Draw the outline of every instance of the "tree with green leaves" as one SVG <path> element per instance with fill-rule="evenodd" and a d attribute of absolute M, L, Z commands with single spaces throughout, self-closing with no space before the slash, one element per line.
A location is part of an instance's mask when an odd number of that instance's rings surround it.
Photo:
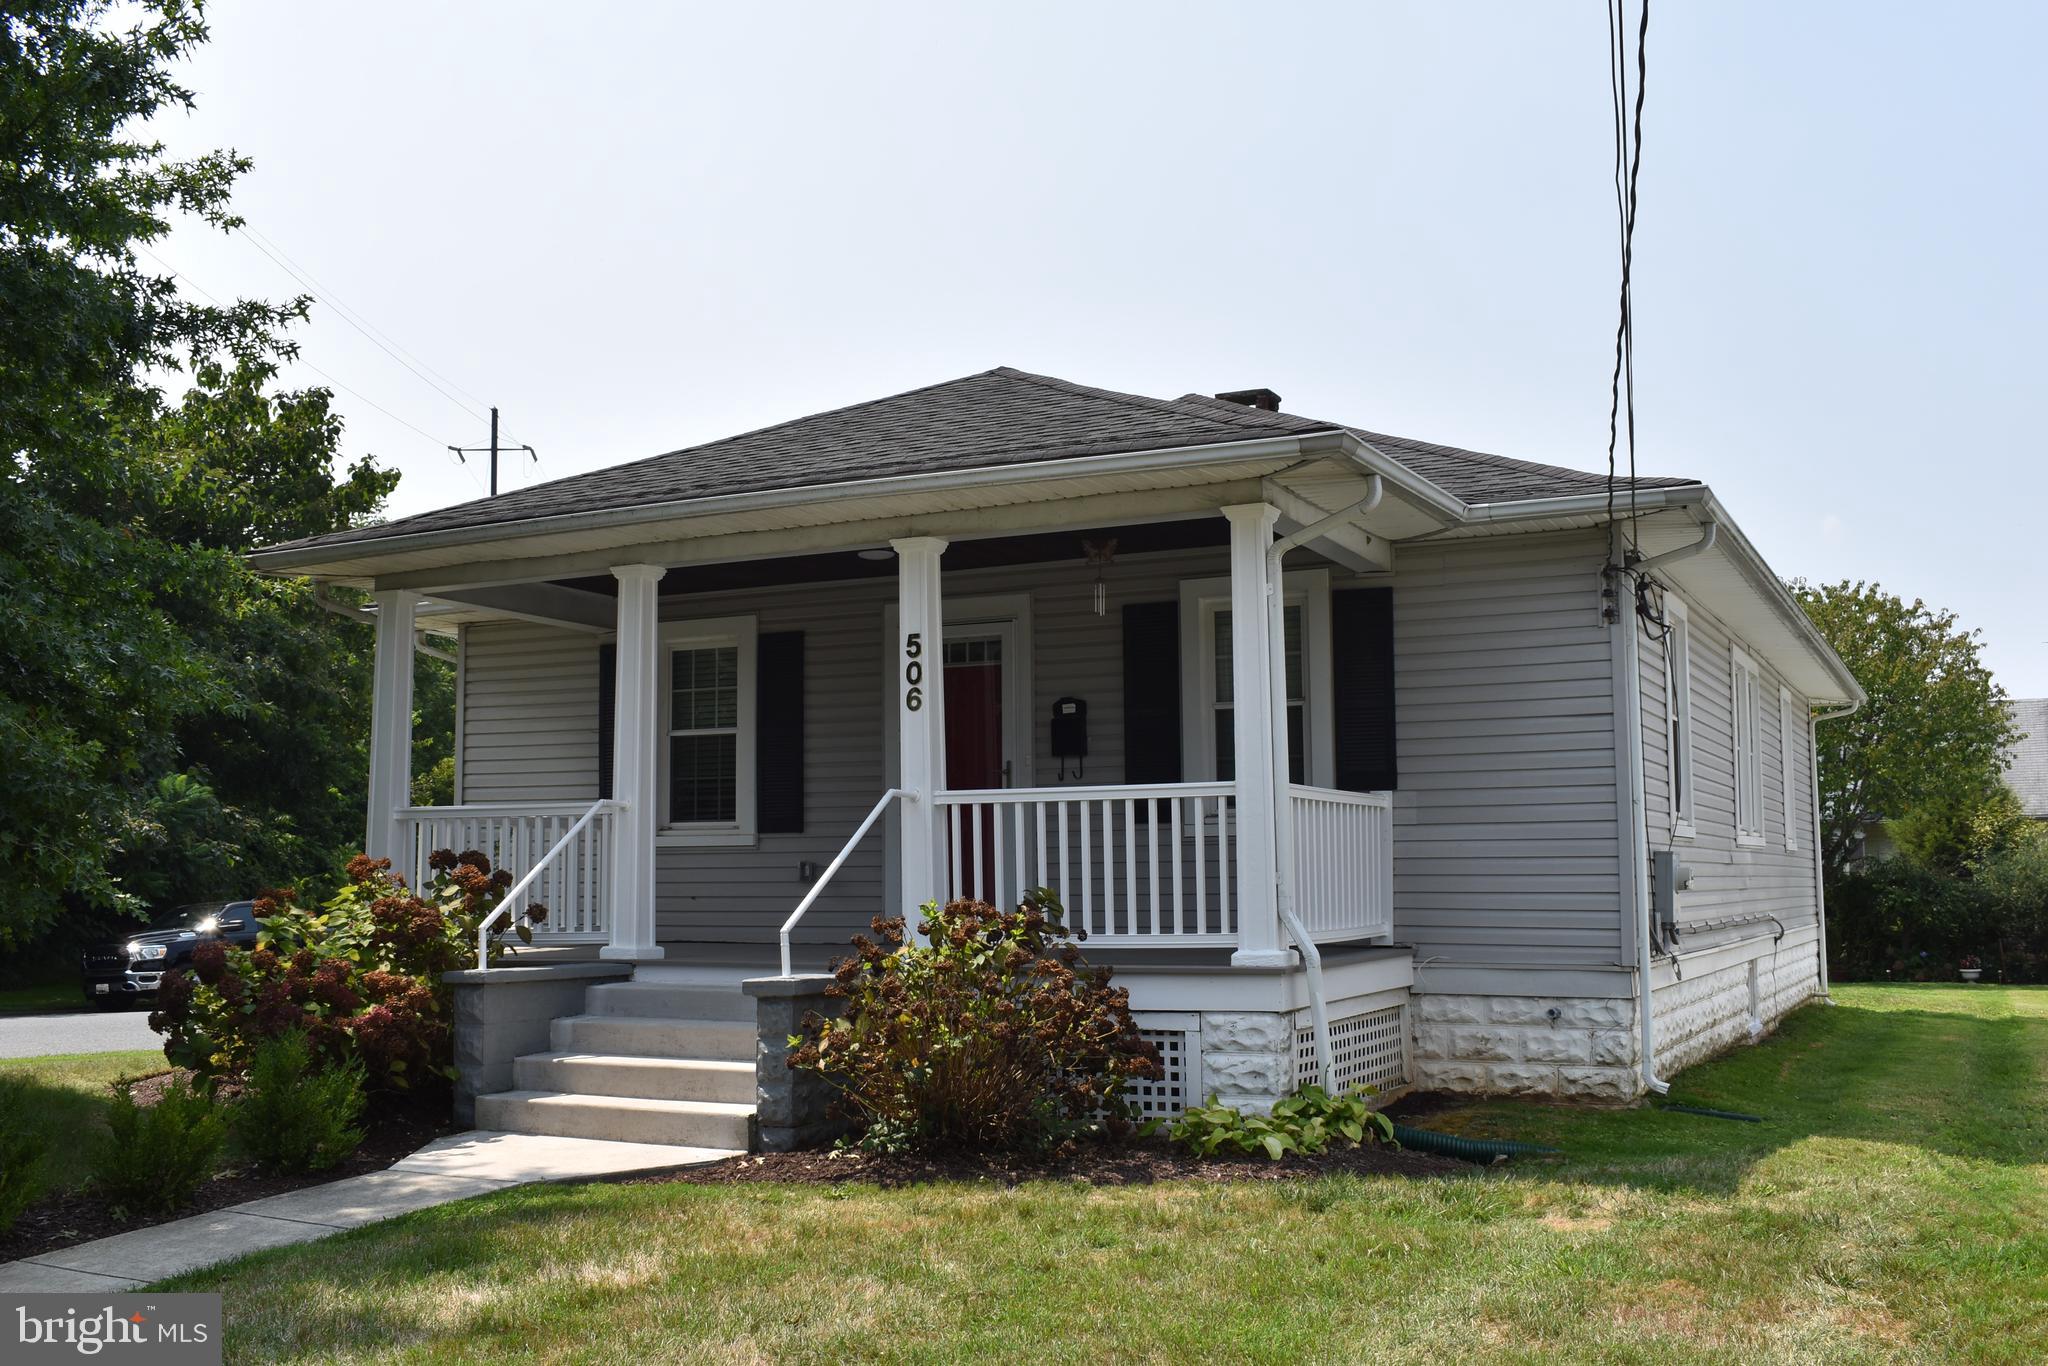
<path fill-rule="evenodd" d="M 374 514 L 396 478 L 365 461 L 335 475 L 339 426 L 323 390 L 270 394 L 287 328 L 309 301 L 194 304 L 140 259 L 180 216 L 231 229 L 230 190 L 248 163 L 229 151 L 178 161 L 138 132 L 152 116 L 193 102 L 171 72 L 207 36 L 199 5 L 183 1 L 31 0 L 0 13 L 0 615 L 0 877 L 0 948 L 17 949 L 65 919 L 287 876 L 358 838 L 369 632 L 323 614 L 306 585 L 261 580 L 240 557 L 256 543 L 352 526 Z M 195 383 L 172 403 L 152 380 L 184 371 Z"/>
<path fill-rule="evenodd" d="M 1979 633 L 1961 628 L 1954 614 L 1890 594 L 1874 583 L 1846 582 L 1824 585 L 1792 584 L 1796 598 L 1869 695 L 1859 711 L 1818 727 L 1821 798 L 1821 852 L 1830 882 L 1846 873 L 1860 834 L 1874 822 L 1889 820 L 1953 826 L 2002 786 L 2003 751 L 2014 739 L 2005 695 L 1982 660 Z"/>

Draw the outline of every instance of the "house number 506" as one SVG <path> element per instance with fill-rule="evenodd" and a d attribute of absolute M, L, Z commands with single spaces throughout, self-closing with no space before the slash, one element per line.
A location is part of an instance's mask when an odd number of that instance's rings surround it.
<path fill-rule="evenodd" d="M 905 638 L 904 651 L 905 660 L 904 677 L 907 687 L 904 699 L 906 709 L 913 712 L 921 709 L 923 702 L 922 682 L 924 675 L 924 666 L 921 658 L 923 651 L 920 633 L 908 633 Z"/>

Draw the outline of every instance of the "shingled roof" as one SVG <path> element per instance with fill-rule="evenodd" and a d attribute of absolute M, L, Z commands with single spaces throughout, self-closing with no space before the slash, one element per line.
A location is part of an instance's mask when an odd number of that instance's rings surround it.
<path fill-rule="evenodd" d="M 1606 487 L 1601 475 L 1384 435 L 1287 413 L 1266 411 L 1195 394 L 1164 400 L 1095 388 L 1002 366 L 988 371 L 691 447 L 401 519 L 293 542 L 273 549 L 372 542 L 385 537 L 733 495 L 890 477 L 1028 464 L 1061 459 L 1349 430 L 1467 504 L 1589 493 Z M 1640 488 L 1690 484 L 1687 479 L 1641 479 Z"/>

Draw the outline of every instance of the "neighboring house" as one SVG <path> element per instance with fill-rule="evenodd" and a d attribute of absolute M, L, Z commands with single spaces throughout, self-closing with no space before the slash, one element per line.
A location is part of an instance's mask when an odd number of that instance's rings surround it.
<path fill-rule="evenodd" d="M 2024 814 L 2034 819 L 2048 821 L 2048 698 L 2014 699 L 2008 703 L 2014 725 L 2021 734 L 2006 753 L 2008 765 L 2006 780 L 2018 797 Z"/>
<path fill-rule="evenodd" d="M 746 1098 L 732 1077 L 678 1081 L 672 1058 L 753 1074 L 733 1034 L 739 978 L 773 973 L 786 917 L 799 967 L 819 968 L 876 915 L 967 892 L 1007 902 L 1034 884 L 1054 888 L 1165 1053 L 1169 1077 L 1143 1098 L 1157 1112 L 1208 1094 L 1263 1105 L 1320 1071 L 1344 1083 L 1626 1098 L 1824 992 L 1810 715 L 1861 702 L 1859 688 L 1705 485 L 1678 478 L 1608 486 L 1601 476 L 1380 435 L 1287 414 L 1268 390 L 1156 401 L 1004 368 L 491 499 L 271 548 L 254 557 L 262 569 L 372 590 L 379 618 L 368 848 L 413 869 L 434 844 L 478 846 L 522 874 L 554 848 L 534 887 L 559 943 L 585 942 L 634 981 L 601 984 L 534 1058 L 466 1059 L 479 1110 L 492 1125 L 650 1137 L 709 1133 L 690 1114 L 743 1124 Z M 407 807 L 410 652 L 428 623 L 459 640 L 457 807 Z M 1636 592 L 1604 569 L 1631 516 L 1668 628 L 1629 613 Z M 1692 873 L 1667 916 L 1652 912 L 1651 855 L 1670 849 Z M 1323 1033 L 1304 957 L 1319 949 Z"/>

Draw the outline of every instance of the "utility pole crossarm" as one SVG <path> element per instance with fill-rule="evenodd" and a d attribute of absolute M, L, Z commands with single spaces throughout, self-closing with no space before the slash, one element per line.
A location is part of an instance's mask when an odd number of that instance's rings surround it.
<path fill-rule="evenodd" d="M 501 446 L 499 436 L 499 410 L 495 405 L 491 409 L 491 433 L 489 446 L 464 447 L 451 445 L 447 448 L 455 454 L 458 460 L 465 463 L 467 454 L 488 451 L 490 458 L 490 476 L 489 495 L 494 498 L 498 493 L 498 464 L 501 451 L 525 451 L 534 462 L 538 463 L 538 453 L 530 443 L 507 447 Z"/>

